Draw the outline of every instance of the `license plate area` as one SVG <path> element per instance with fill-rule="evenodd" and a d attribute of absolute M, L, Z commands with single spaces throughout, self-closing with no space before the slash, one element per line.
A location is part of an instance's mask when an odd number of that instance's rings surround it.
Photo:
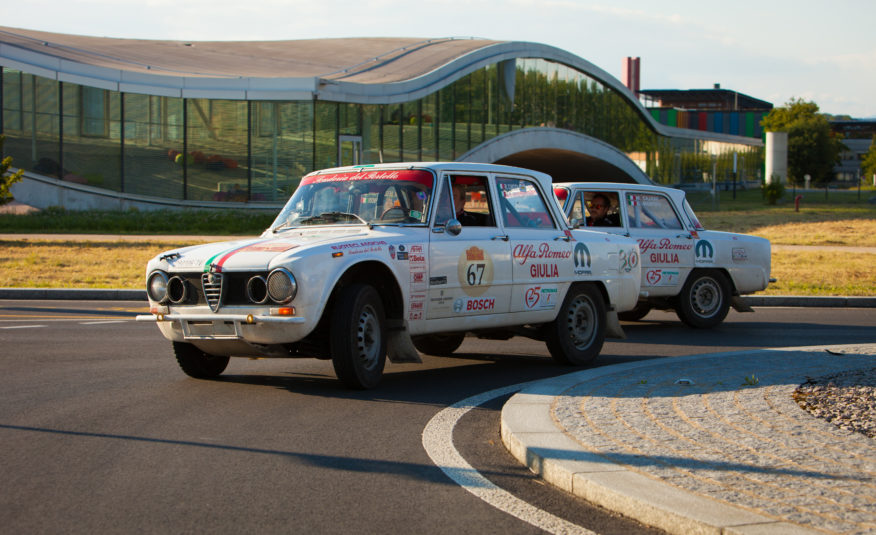
<path fill-rule="evenodd" d="M 184 338 L 188 340 L 238 339 L 243 338 L 240 329 L 240 323 L 232 321 L 186 321 L 184 320 L 180 322 Z"/>

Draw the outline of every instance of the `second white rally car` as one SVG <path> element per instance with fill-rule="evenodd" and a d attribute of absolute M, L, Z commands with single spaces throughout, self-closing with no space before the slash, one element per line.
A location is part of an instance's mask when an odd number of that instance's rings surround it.
<path fill-rule="evenodd" d="M 636 239 L 640 247 L 642 270 L 642 295 L 634 310 L 620 314 L 621 319 L 634 321 L 643 318 L 652 308 L 674 309 L 681 320 L 692 327 L 705 328 L 716 326 L 724 320 L 731 306 L 740 311 L 752 310 L 738 296 L 764 290 L 770 281 L 771 255 L 770 242 L 764 238 L 734 233 L 705 230 L 680 189 L 636 184 L 583 182 L 554 184 L 555 195 L 574 227 L 589 228 Z"/>
<path fill-rule="evenodd" d="M 146 283 L 151 312 L 137 319 L 156 322 L 165 338 L 172 342 L 178 364 L 190 377 L 207 378 L 222 374 L 231 357 L 312 357 L 332 360 L 337 376 L 351 388 L 373 388 L 382 376 L 387 356 L 393 362 L 420 361 L 417 349 L 426 354 L 448 354 L 457 349 L 468 331 L 499 340 L 520 334 L 545 341 L 554 360 L 568 364 L 586 364 L 599 354 L 606 335 L 622 336 L 616 313 L 633 309 L 640 291 L 639 246 L 624 236 L 571 229 L 555 201 L 548 175 L 524 169 L 486 164 L 444 163 L 408 163 L 328 169 L 306 175 L 272 225 L 258 238 L 189 247 L 162 252 L 147 264 Z"/>

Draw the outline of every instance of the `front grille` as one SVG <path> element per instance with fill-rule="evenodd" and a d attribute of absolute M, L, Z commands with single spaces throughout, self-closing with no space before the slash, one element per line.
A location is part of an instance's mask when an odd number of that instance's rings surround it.
<path fill-rule="evenodd" d="M 222 304 L 224 281 L 222 273 L 202 273 L 202 282 L 203 292 L 209 306 L 213 312 L 217 312 Z"/>

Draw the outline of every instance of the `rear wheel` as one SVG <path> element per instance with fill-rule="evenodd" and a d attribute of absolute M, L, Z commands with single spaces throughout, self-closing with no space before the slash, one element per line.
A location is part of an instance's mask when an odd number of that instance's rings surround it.
<path fill-rule="evenodd" d="M 330 344 L 333 366 L 338 377 L 347 387 L 358 389 L 366 389 L 375 387 L 383 376 L 386 354 L 385 317 L 383 304 L 376 290 L 371 285 L 355 284 L 342 289 L 333 309 L 331 319 L 332 330 Z"/>
<path fill-rule="evenodd" d="M 465 337 L 465 333 L 445 333 L 439 334 L 425 335 L 414 337 L 413 342 L 417 350 L 427 355 L 446 356 L 452 354 L 462 343 Z"/>
<path fill-rule="evenodd" d="M 545 339 L 547 347 L 555 361 L 562 364 L 579 366 L 592 362 L 599 354 L 605 339 L 606 319 L 606 311 L 603 297 L 598 288 L 591 284 L 578 284 L 571 287 L 564 300 L 556 319 L 548 325 Z"/>
<path fill-rule="evenodd" d="M 226 368 L 229 361 L 229 356 L 216 356 L 205 353 L 192 344 L 180 342 L 173 342 L 173 348 L 178 364 L 185 373 L 191 377 L 195 378 L 204 379 L 213 378 L 221 374 Z"/>
<path fill-rule="evenodd" d="M 691 273 L 682 289 L 679 295 L 676 310 L 678 317 L 686 324 L 695 328 L 709 328 L 719 325 L 725 318 L 729 309 L 731 288 L 726 276 L 719 270 L 698 270 Z"/>

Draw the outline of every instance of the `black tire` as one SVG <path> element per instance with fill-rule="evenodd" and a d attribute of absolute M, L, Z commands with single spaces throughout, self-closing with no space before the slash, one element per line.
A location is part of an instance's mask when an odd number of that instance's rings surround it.
<path fill-rule="evenodd" d="M 731 295 L 731 289 L 730 284 L 723 272 L 716 270 L 694 270 L 685 283 L 679 296 L 676 311 L 679 318 L 687 325 L 694 328 L 709 328 L 719 325 L 725 318 L 729 310 Z"/>
<path fill-rule="evenodd" d="M 449 333 L 425 335 L 413 337 L 413 341 L 414 345 L 419 352 L 429 355 L 442 356 L 447 356 L 452 354 L 461 345 L 465 337 L 464 331 L 459 333 Z"/>
<path fill-rule="evenodd" d="M 347 387 L 355 389 L 366 389 L 375 387 L 382 377 L 386 356 L 385 314 L 383 304 L 378 293 L 373 287 L 363 284 L 355 284 L 342 289 L 336 300 L 331 316 L 332 330 L 330 340 L 331 357 L 336 375 Z"/>
<path fill-rule="evenodd" d="M 192 344 L 180 342 L 173 342 L 173 348 L 177 362 L 182 370 L 191 377 L 201 379 L 208 379 L 217 377 L 225 370 L 230 360 L 228 356 L 216 356 L 205 353 Z"/>
<path fill-rule="evenodd" d="M 617 314 L 620 321 L 638 321 L 645 317 L 652 309 L 651 304 L 640 302 L 631 310 Z"/>
<path fill-rule="evenodd" d="M 578 284 L 571 287 L 563 302 L 556 319 L 547 326 L 545 341 L 552 358 L 560 364 L 578 366 L 590 363 L 598 356 L 604 343 L 606 326 L 606 309 L 603 297 L 598 288 L 591 284 Z"/>

